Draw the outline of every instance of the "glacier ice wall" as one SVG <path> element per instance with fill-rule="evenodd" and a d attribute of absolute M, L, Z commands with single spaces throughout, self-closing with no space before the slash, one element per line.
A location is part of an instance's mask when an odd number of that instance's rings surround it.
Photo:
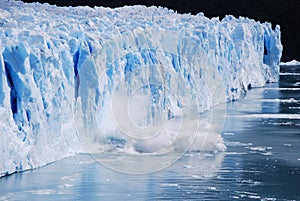
<path fill-rule="evenodd" d="M 12 2 L 0 1 L 0 176 L 15 172 L 39 167 L 72 154 L 83 150 L 74 125 L 74 113 L 76 109 L 82 120 L 77 124 L 87 125 L 94 121 L 107 137 L 114 132 L 115 126 L 110 116 L 113 111 L 111 104 L 115 92 L 123 92 L 129 94 L 138 93 L 135 103 L 148 102 L 149 108 L 141 119 L 137 116 L 138 124 L 145 125 L 152 121 L 172 118 L 179 115 L 185 115 L 182 108 L 199 113 L 221 103 L 238 99 L 241 93 L 252 87 L 261 87 L 267 82 L 278 82 L 279 66 L 282 50 L 279 25 L 273 31 L 270 23 L 261 23 L 247 18 L 227 16 L 221 20 L 217 18 L 208 19 L 201 13 L 195 16 L 187 14 L 182 15 L 164 8 L 136 6 L 113 9 L 98 7 L 94 8 L 84 7 L 73 8 L 69 7 L 60 8 L 46 4 L 26 4 L 22 2 Z"/>

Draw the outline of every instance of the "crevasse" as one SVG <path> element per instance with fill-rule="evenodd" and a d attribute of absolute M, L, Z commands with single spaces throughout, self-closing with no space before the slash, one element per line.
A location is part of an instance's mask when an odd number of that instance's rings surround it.
<path fill-rule="evenodd" d="M 98 7 L 57 7 L 46 4 L 0 1 L 0 153 L 0 176 L 42 166 L 77 152 L 84 151 L 78 137 L 75 123 L 80 124 L 80 128 L 95 129 L 90 125 L 97 125 L 108 143 L 119 138 L 113 135 L 118 126 L 115 122 L 117 117 L 112 117 L 118 104 L 114 106 L 114 99 L 125 100 L 122 95 L 135 96 L 132 100 L 137 108 L 141 107 L 140 112 L 133 115 L 138 126 L 152 125 L 161 121 L 187 115 L 191 112 L 200 113 L 208 110 L 212 107 L 225 102 L 239 99 L 240 95 L 252 87 L 261 87 L 267 82 L 277 82 L 279 77 L 279 65 L 282 49 L 279 25 L 273 31 L 270 23 L 261 23 L 247 18 L 227 16 L 221 20 L 217 18 L 208 19 L 201 13 L 195 16 L 188 14 L 180 14 L 164 8 L 137 6 L 113 9 Z M 122 145 L 127 143 L 125 139 L 119 139 Z M 74 114 L 80 118 L 76 123 L 74 119 Z M 143 103 L 144 107 L 138 106 Z"/>

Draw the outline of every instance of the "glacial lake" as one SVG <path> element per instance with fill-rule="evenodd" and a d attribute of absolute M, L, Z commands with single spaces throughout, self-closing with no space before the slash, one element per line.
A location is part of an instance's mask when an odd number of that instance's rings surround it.
<path fill-rule="evenodd" d="M 175 163 L 160 171 L 148 174 L 136 175 L 120 173 L 105 167 L 97 162 L 87 154 L 80 154 L 51 164 L 45 167 L 8 176 L 0 179 L 0 200 L 267 200 L 300 200 L 300 66 L 281 66 L 280 82 L 268 84 L 263 88 L 255 88 L 250 90 L 243 99 L 227 104 L 226 118 L 222 135 L 228 150 L 222 153 L 186 153 Z"/>

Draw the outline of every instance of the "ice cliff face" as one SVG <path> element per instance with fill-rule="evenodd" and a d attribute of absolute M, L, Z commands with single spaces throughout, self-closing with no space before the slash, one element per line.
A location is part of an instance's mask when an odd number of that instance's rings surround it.
<path fill-rule="evenodd" d="M 44 4 L 27 4 L 20 2 L 12 2 L 0 1 L 0 176 L 14 172 L 30 169 L 44 165 L 76 152 L 83 151 L 75 126 L 86 131 L 97 129 L 101 131 L 103 139 L 115 143 L 119 136 L 112 136 L 118 126 L 127 130 L 128 123 L 122 115 L 122 102 L 128 103 L 129 97 L 135 107 L 127 109 L 132 111 L 132 117 L 138 126 L 153 125 L 163 120 L 205 111 L 213 106 L 224 102 L 238 99 L 241 93 L 249 88 L 262 86 L 267 82 L 278 82 L 279 64 L 282 50 L 279 25 L 273 31 L 270 23 L 261 23 L 242 17 L 238 19 L 228 16 L 221 20 L 216 18 L 208 19 L 201 14 L 195 15 L 180 15 L 168 9 L 152 7 L 148 8 L 142 6 L 126 7 L 116 9 L 83 7 L 77 8 L 61 8 Z M 95 141 L 102 136 L 88 136 Z M 119 139 L 121 144 L 126 144 L 126 139 Z"/>

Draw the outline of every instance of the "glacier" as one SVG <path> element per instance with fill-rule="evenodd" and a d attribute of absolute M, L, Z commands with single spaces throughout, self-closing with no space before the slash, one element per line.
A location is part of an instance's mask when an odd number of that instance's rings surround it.
<path fill-rule="evenodd" d="M 261 23 L 248 18 L 227 16 L 221 20 L 217 18 L 207 19 L 202 12 L 196 15 L 183 14 L 161 7 L 129 6 L 114 9 L 99 7 L 57 7 L 53 5 L 36 3 L 27 4 L 20 1 L 0 1 L 0 177 L 12 173 L 40 167 L 76 153 L 98 150 L 93 143 L 100 144 L 102 151 L 113 151 L 111 147 L 130 150 L 136 153 L 152 153 L 163 150 L 162 147 L 175 147 L 173 137 L 182 143 L 188 143 L 192 149 L 203 151 L 223 150 L 224 146 L 219 132 L 208 133 L 215 138 L 198 137 L 185 141 L 190 132 L 199 133 L 199 124 L 195 127 L 193 123 L 197 115 L 225 102 L 238 100 L 250 88 L 263 86 L 268 82 L 277 82 L 279 78 L 279 64 L 282 52 L 280 27 L 278 24 L 273 31 L 271 23 Z M 208 125 L 204 122 L 200 122 L 200 128 L 205 130 Z M 174 133 L 185 133 L 174 137 Z M 166 130 L 161 132 L 162 124 Z M 176 126 L 183 125 L 183 129 Z M 153 133 L 160 134 L 153 137 Z"/>

